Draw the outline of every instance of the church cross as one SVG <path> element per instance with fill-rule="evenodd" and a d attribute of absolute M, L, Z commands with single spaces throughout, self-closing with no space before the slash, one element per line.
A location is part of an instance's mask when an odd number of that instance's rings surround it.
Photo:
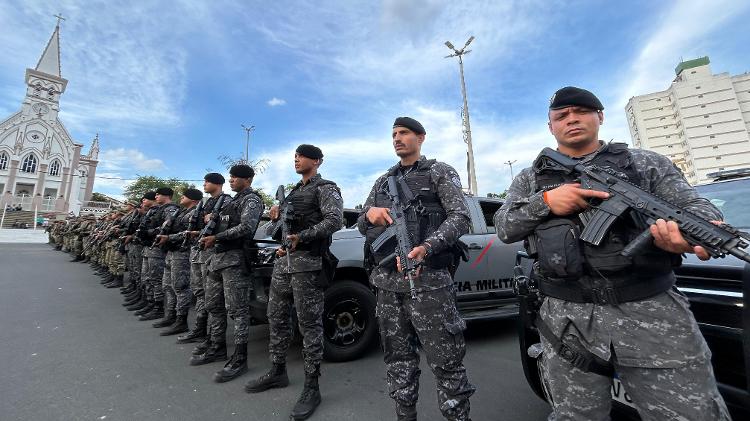
<path fill-rule="evenodd" d="M 57 14 L 53 16 L 56 17 L 58 19 L 57 26 L 59 26 L 60 22 L 67 19 L 61 15 L 61 13 Z"/>

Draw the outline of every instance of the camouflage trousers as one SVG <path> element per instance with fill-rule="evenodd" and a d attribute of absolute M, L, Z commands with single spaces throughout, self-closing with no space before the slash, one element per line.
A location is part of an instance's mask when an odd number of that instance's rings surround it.
<path fill-rule="evenodd" d="M 164 273 L 165 259 L 160 257 L 152 257 L 144 254 L 141 274 L 141 278 L 144 285 L 148 301 L 153 302 L 159 302 L 163 300 L 162 281 Z"/>
<path fill-rule="evenodd" d="M 198 250 L 191 250 L 190 259 L 190 288 L 193 294 L 196 298 L 195 310 L 198 317 L 204 318 L 208 315 L 205 304 L 205 279 L 207 275 L 207 266 L 198 260 Z"/>
<path fill-rule="evenodd" d="M 209 326 L 212 342 L 224 342 L 227 328 L 226 314 L 234 321 L 234 344 L 247 344 L 250 321 L 250 298 L 252 285 L 250 276 L 241 265 L 235 265 L 208 271 L 205 286 L 205 303 L 209 316 Z"/>
<path fill-rule="evenodd" d="M 175 311 L 177 316 L 183 316 L 188 314 L 192 299 L 192 293 L 190 289 L 190 263 L 188 251 L 169 251 L 166 256 L 162 282 L 162 287 L 166 300 L 165 311 Z"/>
<path fill-rule="evenodd" d="M 469 382 L 463 362 L 465 347 L 463 332 L 465 325 L 456 308 L 453 286 L 432 290 L 419 292 L 416 299 L 412 299 L 409 293 L 401 293 L 379 289 L 377 295 L 377 304 L 376 311 L 387 370 L 387 382 L 390 395 L 400 407 L 416 405 L 418 399 L 419 379 L 421 372 L 419 368 L 420 356 L 417 348 L 420 343 L 426 356 L 428 364 L 436 379 L 438 404 L 442 415 L 449 420 L 469 420 L 470 405 L 469 398 L 476 389 Z"/>
<path fill-rule="evenodd" d="M 119 243 L 117 240 L 113 240 L 108 243 L 108 257 L 107 264 L 108 264 L 110 273 L 117 276 L 124 275 L 125 269 L 125 256 L 120 252 L 119 247 Z"/>
<path fill-rule="evenodd" d="M 324 290 L 318 286 L 316 281 L 319 271 L 286 274 L 281 271 L 274 270 L 271 283 L 267 311 L 270 332 L 269 345 L 270 359 L 272 363 L 282 364 L 286 362 L 286 357 L 293 332 L 291 312 L 294 305 L 298 319 L 298 326 L 303 338 L 303 356 L 305 373 L 311 374 L 318 373 L 323 354 L 323 327 L 322 318 L 324 307 Z"/>
<path fill-rule="evenodd" d="M 139 244 L 131 243 L 128 244 L 128 250 L 127 257 L 128 261 L 127 266 L 129 274 L 129 278 L 130 282 L 135 284 L 140 285 L 141 279 L 141 273 L 143 262 L 143 246 Z"/>
<path fill-rule="evenodd" d="M 718 391 L 709 355 L 705 358 L 688 360 L 679 368 L 651 368 L 626 366 L 617 363 L 617 356 L 613 352 L 614 365 L 625 390 L 638 408 L 639 415 L 643 421 L 680 420 L 701 421 L 731 420 L 723 399 Z M 553 412 L 549 417 L 549 421 L 610 420 L 612 379 L 597 374 L 581 371 L 559 356 L 546 339 L 542 336 L 541 341 L 544 353 L 540 356 L 542 362 L 543 380 L 551 396 Z M 575 343 L 577 337 L 573 331 L 569 330 L 565 337 L 566 343 Z"/>
<path fill-rule="evenodd" d="M 77 255 L 82 254 L 81 253 L 83 249 L 83 238 L 79 236 L 76 236 L 73 241 L 72 243 L 72 247 L 71 251 L 77 256 Z"/>

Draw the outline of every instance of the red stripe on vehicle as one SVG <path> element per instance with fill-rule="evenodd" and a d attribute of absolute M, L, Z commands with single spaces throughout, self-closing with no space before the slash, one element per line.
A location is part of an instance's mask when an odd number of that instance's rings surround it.
<path fill-rule="evenodd" d="M 473 263 L 471 267 L 474 268 L 480 263 L 492 245 L 496 238 L 492 238 L 489 242 L 484 248 L 480 254 L 477 258 Z"/>

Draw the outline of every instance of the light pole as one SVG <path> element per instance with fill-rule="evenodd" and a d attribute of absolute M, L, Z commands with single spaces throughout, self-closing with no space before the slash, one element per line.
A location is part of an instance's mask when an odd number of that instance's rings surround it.
<path fill-rule="evenodd" d="M 474 39 L 474 36 L 471 36 L 460 50 L 457 50 L 450 41 L 446 41 L 445 45 L 455 53 L 444 58 L 458 57 L 459 60 L 461 85 L 463 98 L 463 121 L 464 141 L 467 145 L 469 188 L 470 194 L 477 194 L 478 190 L 477 185 L 475 166 L 471 134 L 470 122 L 468 104 L 464 75 L 463 60 L 463 55 L 468 54 L 472 50 L 465 50 Z"/>
<path fill-rule="evenodd" d="M 246 132 L 246 139 L 245 156 L 244 161 L 245 159 L 245 164 L 249 164 L 249 151 L 250 133 L 255 130 L 255 126 L 251 126 L 247 127 L 243 124 L 241 124 L 241 126 Z"/>
<path fill-rule="evenodd" d="M 510 167 L 511 176 L 511 180 L 513 180 L 514 176 L 513 171 L 513 164 L 518 161 L 516 160 L 509 160 L 505 162 L 504 163 Z"/>

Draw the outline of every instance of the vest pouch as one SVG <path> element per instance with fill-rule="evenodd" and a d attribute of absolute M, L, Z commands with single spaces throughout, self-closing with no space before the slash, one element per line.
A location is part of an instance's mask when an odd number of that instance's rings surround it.
<path fill-rule="evenodd" d="M 540 274 L 546 278 L 566 280 L 572 280 L 579 279 L 583 274 L 583 255 L 580 245 L 578 226 L 572 220 L 561 218 L 555 218 L 540 224 L 535 231 L 535 237 Z"/>
<path fill-rule="evenodd" d="M 593 275 L 600 274 L 610 274 L 630 268 L 634 264 L 631 258 L 623 256 L 621 253 L 626 245 L 619 236 L 608 235 L 605 239 L 598 247 L 587 243 L 583 244 L 583 252 L 586 260 L 586 264 L 590 267 Z"/>

